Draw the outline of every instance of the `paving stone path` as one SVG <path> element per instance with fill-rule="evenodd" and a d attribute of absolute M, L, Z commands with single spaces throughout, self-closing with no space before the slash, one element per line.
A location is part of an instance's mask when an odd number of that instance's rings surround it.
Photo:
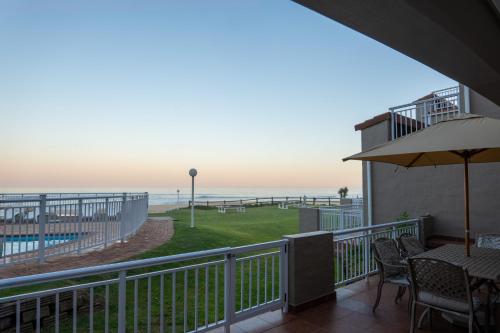
<path fill-rule="evenodd" d="M 116 243 L 102 250 L 95 250 L 78 255 L 73 254 L 56 257 L 48 258 L 45 263 L 41 264 L 34 262 L 30 262 L 17 264 L 0 269 L 0 278 L 5 278 L 36 274 L 81 267 L 98 265 L 126 260 L 136 255 L 163 244 L 171 239 L 174 234 L 174 228 L 172 219 L 167 217 L 152 217 L 147 220 L 135 235 L 131 237 L 124 243 Z"/>

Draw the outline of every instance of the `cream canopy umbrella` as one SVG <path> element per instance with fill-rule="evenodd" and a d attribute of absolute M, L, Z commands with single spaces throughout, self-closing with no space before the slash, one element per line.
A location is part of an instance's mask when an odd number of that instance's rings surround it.
<path fill-rule="evenodd" d="M 432 166 L 458 164 L 464 164 L 464 188 L 465 210 L 464 222 L 465 226 L 465 238 L 466 256 L 470 255 L 469 199 L 469 192 L 468 169 L 469 163 L 481 163 L 500 162 L 500 120 L 473 114 L 462 114 L 452 119 L 440 122 L 422 130 L 368 150 L 343 159 L 344 161 L 353 160 L 372 161 L 395 164 L 406 167 Z"/>

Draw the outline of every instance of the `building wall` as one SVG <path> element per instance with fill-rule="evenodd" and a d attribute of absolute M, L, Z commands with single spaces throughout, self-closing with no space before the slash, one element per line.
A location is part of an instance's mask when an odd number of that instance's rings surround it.
<path fill-rule="evenodd" d="M 372 212 L 373 224 L 380 224 L 396 220 L 403 212 L 407 212 L 411 218 L 429 214 L 434 218 L 433 234 L 457 237 L 463 237 L 464 229 L 463 225 L 464 217 L 464 183 L 463 166 L 459 165 L 447 166 L 412 168 L 408 169 L 387 164 L 372 162 Z M 493 232 L 500 232 L 500 162 L 490 164 L 471 164 L 469 168 L 471 237 L 475 237 L 476 233 Z M 362 149 L 364 150 L 390 140 L 390 121 L 388 120 L 362 130 Z M 491 117 L 500 118 L 500 108 L 475 92 L 470 91 L 470 107 L 471 113 L 482 114 Z M 363 194 L 367 199 L 366 166 L 364 162 L 363 167 Z M 366 204 L 369 200 L 365 200 L 365 221 L 368 221 Z"/>

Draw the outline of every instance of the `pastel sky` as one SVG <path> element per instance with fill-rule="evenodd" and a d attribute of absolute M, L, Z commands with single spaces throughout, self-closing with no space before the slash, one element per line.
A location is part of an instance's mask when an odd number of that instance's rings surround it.
<path fill-rule="evenodd" d="M 198 182 L 203 186 L 361 186 L 361 164 L 356 162 L 342 163 L 341 158 L 360 150 L 360 136 L 352 129 L 355 124 L 385 111 L 391 106 L 408 102 L 435 90 L 455 85 L 452 80 L 381 44 L 288 0 L 255 0 L 67 1 L 29 1 L 5 0 L 0 3 L 0 161 L 0 187 L 172 187 L 186 185 L 188 168 L 199 168 Z"/>

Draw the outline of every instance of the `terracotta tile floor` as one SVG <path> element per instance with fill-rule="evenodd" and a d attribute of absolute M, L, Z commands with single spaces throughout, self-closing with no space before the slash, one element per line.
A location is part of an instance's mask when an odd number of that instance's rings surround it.
<path fill-rule="evenodd" d="M 372 277 L 369 283 L 361 281 L 337 290 L 337 299 L 333 301 L 328 301 L 295 313 L 282 314 L 280 310 L 263 314 L 257 317 L 232 325 L 231 332 L 240 333 L 256 333 L 260 332 L 279 333 L 293 333 L 304 332 L 308 333 L 339 332 L 354 333 L 361 332 L 365 333 L 374 332 L 392 333 L 397 332 L 409 332 L 410 318 L 407 311 L 408 293 L 399 304 L 394 304 L 394 297 L 397 289 L 389 285 L 384 286 L 381 302 L 374 315 L 371 309 L 376 296 L 377 282 L 377 277 Z M 452 325 L 443 319 L 439 313 L 434 313 L 432 329 L 425 323 L 422 329 L 415 332 L 468 332 L 465 328 Z M 497 310 L 496 317 L 496 323 L 500 322 L 500 316 Z M 500 333 L 500 325 L 491 330 Z M 219 333 L 224 331 L 220 328 L 211 333 Z"/>

